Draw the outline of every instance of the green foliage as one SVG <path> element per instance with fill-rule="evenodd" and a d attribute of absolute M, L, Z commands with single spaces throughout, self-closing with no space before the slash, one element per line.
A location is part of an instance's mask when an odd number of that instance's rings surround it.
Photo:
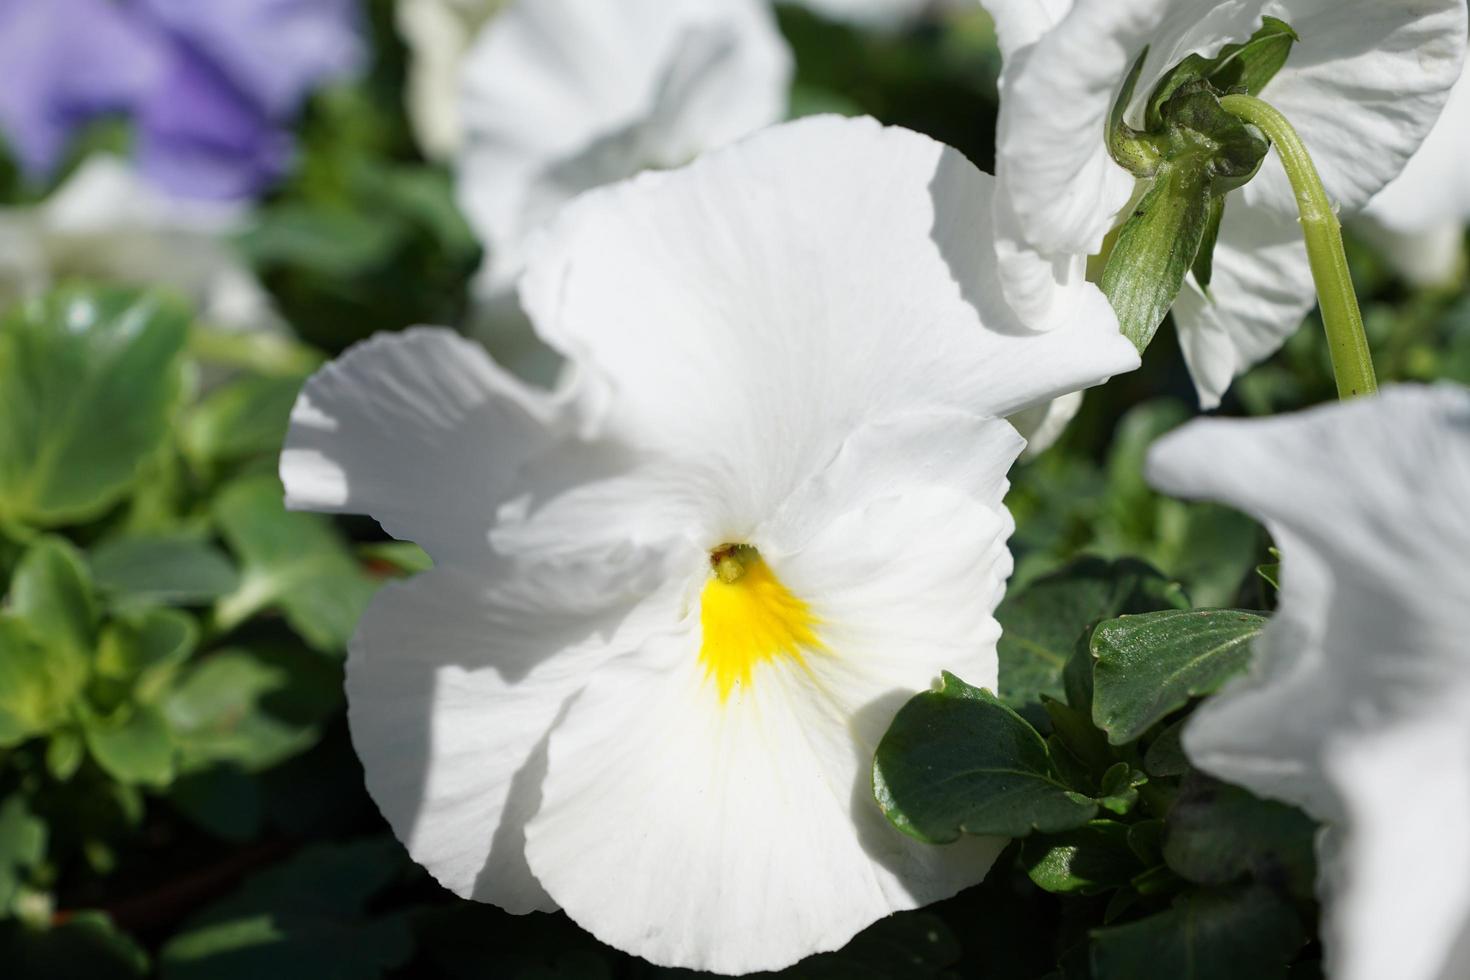
<path fill-rule="evenodd" d="M 1114 744 L 1134 743 L 1153 726 L 1193 698 L 1210 694 L 1249 665 L 1250 643 L 1261 632 L 1267 620 L 1257 615 L 1236 611 L 1174 611 L 1124 617 L 1098 627 L 1091 637 L 1091 654 L 1095 660 L 1093 718 Z"/>
<path fill-rule="evenodd" d="M 188 320 L 185 312 L 154 297 L 114 291 L 65 290 L 16 309 L 0 323 L 0 522 L 48 528 L 94 517 L 123 496 L 138 477 L 146 460 L 159 450 L 180 397 L 180 367 Z"/>
<path fill-rule="evenodd" d="M 191 606 L 205 604 L 230 593 L 238 587 L 238 575 L 229 558 L 211 543 L 186 533 L 160 533 L 115 538 L 100 544 L 90 555 L 91 571 L 98 587 L 116 602 Z"/>
<path fill-rule="evenodd" d="M 878 748 L 873 769 L 874 793 L 890 822 L 912 837 L 932 843 L 951 842 L 963 834 L 1023 837 L 1035 830 L 1054 833 L 1083 825 L 1096 814 L 1097 804 L 1068 786 L 1051 757 L 1046 742 L 1023 719 L 988 692 L 974 688 L 946 673 L 940 690 L 915 696 L 899 713 Z"/>

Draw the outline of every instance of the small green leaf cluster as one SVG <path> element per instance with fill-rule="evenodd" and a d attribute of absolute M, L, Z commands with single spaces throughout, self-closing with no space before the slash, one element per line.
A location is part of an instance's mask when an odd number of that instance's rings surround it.
<path fill-rule="evenodd" d="M 1313 906 L 1315 824 L 1300 812 L 1216 781 L 1189 766 L 1179 736 L 1195 704 L 1244 670 L 1267 617 L 1248 611 L 1192 608 L 1179 584 L 1139 561 L 1084 559 L 1009 595 L 998 612 L 1003 628 L 999 693 L 976 688 L 947 673 L 938 689 L 917 695 L 899 712 L 876 752 L 873 771 L 874 796 L 896 829 L 940 847 L 967 835 L 1012 838 L 992 877 L 1012 870 L 1068 905 L 1054 951 L 1058 979 L 1130 980 L 1291 976 L 1315 957 L 1308 943 Z"/>
<path fill-rule="evenodd" d="M 153 293 L 68 287 L 12 309 L 0 322 L 0 766 L 0 950 L 46 975 L 142 974 L 147 956 L 100 913 L 85 911 L 88 897 L 114 876 L 149 876 L 139 865 L 148 835 L 178 823 L 207 839 L 242 842 L 262 834 L 266 820 L 264 790 L 255 777 L 314 747 L 341 706 L 341 651 L 377 583 L 328 519 L 286 511 L 273 466 L 296 392 L 318 355 L 273 335 L 226 337 L 231 367 L 214 360 L 222 346 L 177 303 Z"/>

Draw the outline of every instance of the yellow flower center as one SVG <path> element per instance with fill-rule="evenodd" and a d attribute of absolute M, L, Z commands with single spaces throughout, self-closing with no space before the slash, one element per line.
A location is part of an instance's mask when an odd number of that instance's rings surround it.
<path fill-rule="evenodd" d="M 754 548 L 744 545 L 722 546 L 711 554 L 712 574 L 701 596 L 701 619 L 703 638 L 700 657 L 708 676 L 716 682 L 722 702 L 727 699 L 736 684 L 749 685 L 755 665 L 785 656 L 802 662 L 803 650 L 820 651 L 824 649 L 814 630 L 818 623 L 805 602 L 793 595 L 779 580 Z"/>

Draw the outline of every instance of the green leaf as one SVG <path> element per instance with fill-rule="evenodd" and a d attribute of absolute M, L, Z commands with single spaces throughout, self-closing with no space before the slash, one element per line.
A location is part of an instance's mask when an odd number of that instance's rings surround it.
<path fill-rule="evenodd" d="M 1128 845 L 1128 825 L 1107 820 L 1095 820 L 1082 827 L 1056 835 L 1033 835 L 1022 844 L 1021 861 L 1032 881 L 1046 891 L 1058 894 L 1095 895 L 1125 886 L 1141 870 L 1139 862 Z"/>
<path fill-rule="evenodd" d="M 311 645 L 325 651 L 342 651 L 376 587 L 359 566 L 328 518 L 319 515 L 285 511 L 281 486 L 272 474 L 244 478 L 230 485 L 216 498 L 214 514 L 223 536 L 242 564 L 240 588 L 220 601 L 215 610 L 220 629 L 229 630 L 260 609 L 278 606 L 292 627 Z"/>
<path fill-rule="evenodd" d="M 72 914 L 63 925 L 39 929 L 13 921 L 0 923 L 0 963 L 5 963 L 6 975 L 19 978 L 82 978 L 89 980 L 117 980 L 147 976 L 149 964 L 147 953 L 102 912 L 82 911 Z"/>
<path fill-rule="evenodd" d="M 1000 662 L 999 690 L 1003 701 L 1018 710 L 1046 695 L 1060 700 L 1064 695 L 1063 673 L 1080 639 L 1098 622 L 1124 614 L 1176 607 L 1182 600 L 1177 586 L 1152 567 L 1133 560 L 1110 562 L 1094 558 L 1085 558 L 1004 598 L 996 613 L 1003 630 L 998 646 Z"/>
<path fill-rule="evenodd" d="M 1213 59 L 1208 75 L 1210 82 L 1221 91 L 1243 90 L 1246 94 L 1259 95 L 1285 64 L 1299 36 L 1289 24 L 1277 18 L 1266 16 L 1260 29 L 1245 43 L 1228 45 Z"/>
<path fill-rule="evenodd" d="M 96 516 L 125 494 L 143 464 L 162 444 L 180 395 L 180 361 L 188 327 L 188 315 L 150 295 L 67 289 L 26 305 L 0 323 L 0 519 L 42 527 L 77 522 Z"/>
<path fill-rule="evenodd" d="M 251 375 L 216 390 L 189 414 L 183 429 L 184 450 L 197 468 L 205 469 L 254 455 L 278 453 L 284 440 L 290 413 L 302 384 L 302 378 Z"/>
<path fill-rule="evenodd" d="M 180 665 L 192 654 L 198 641 L 199 631 L 193 619 L 180 611 L 156 608 L 124 615 L 112 622 L 104 632 L 98 651 L 96 672 L 99 679 L 114 682 L 116 686 L 141 701 L 151 701 L 157 698 Z"/>
<path fill-rule="evenodd" d="M 776 975 L 785 980 L 937 980 L 951 976 L 949 969 L 957 964 L 961 954 L 961 945 L 944 921 L 935 915 L 918 912 L 907 912 L 891 916 L 876 923 L 857 935 L 842 950 L 815 955 Z"/>
<path fill-rule="evenodd" d="M 315 980 L 324 976 L 342 980 L 371 980 L 406 962 L 413 951 L 412 939 L 403 916 L 368 916 L 367 904 L 403 871 L 405 863 L 401 847 L 392 839 L 371 839 L 348 844 L 317 846 L 303 851 L 286 863 L 253 876 L 242 888 L 193 917 L 160 952 L 160 976 L 166 980 L 250 980 L 266 976 L 279 980 Z"/>
<path fill-rule="evenodd" d="M 910 836 L 932 843 L 949 843 L 964 834 L 1023 837 L 1035 831 L 1053 833 L 1081 826 L 1096 814 L 1096 804 L 1067 786 L 1049 754 L 1045 741 L 1026 721 L 986 691 L 972 687 L 945 672 L 941 689 L 916 695 L 899 712 L 877 749 L 873 772 L 874 795 L 890 821 Z"/>
<path fill-rule="evenodd" d="M 0 613 L 0 747 L 13 746 L 33 736 L 48 732 L 67 721 L 69 707 L 80 694 L 86 679 L 85 668 L 81 669 L 69 658 L 56 656 L 39 643 L 26 623 L 8 614 Z"/>
<path fill-rule="evenodd" d="M 19 793 L 13 793 L 0 802 L 0 919 L 10 913 L 13 904 L 30 871 L 39 866 L 45 859 L 48 833 L 46 823 L 33 815 L 25 798 Z"/>
<path fill-rule="evenodd" d="M 169 799 L 178 810 L 208 832 L 226 841 L 245 842 L 258 836 L 264 821 L 264 802 L 258 780 L 237 766 L 219 765 L 180 776 L 169 789 Z"/>
<path fill-rule="evenodd" d="M 1124 617 L 1099 626 L 1092 635 L 1095 688 L 1093 718 L 1115 746 L 1137 741 L 1155 724 L 1194 698 L 1213 693 L 1227 680 L 1245 669 L 1250 659 L 1250 643 L 1266 625 L 1267 619 L 1253 613 L 1219 610 L 1182 611 L 1176 610 Z"/>
<path fill-rule="evenodd" d="M 419 546 L 411 542 L 399 541 L 384 541 L 359 546 L 358 551 L 364 558 L 387 566 L 389 571 L 407 575 L 417 574 L 428 570 L 433 567 L 433 562 L 429 555 Z"/>
<path fill-rule="evenodd" d="M 123 708 L 111 716 L 84 714 L 83 734 L 92 757 L 104 771 L 123 783 L 159 787 L 166 786 L 174 776 L 176 761 L 174 740 L 162 712 L 155 705 L 137 704 Z"/>
<path fill-rule="evenodd" d="M 1294 908 L 1262 888 L 1227 892 L 1197 892 L 1186 895 L 1168 910 L 1127 924 L 1093 931 L 1092 967 L 1095 980 L 1285 980 L 1288 964 L 1305 945 L 1305 936 Z"/>
<path fill-rule="evenodd" d="M 1139 796 L 1138 788 L 1148 782 L 1146 774 L 1134 769 L 1126 762 L 1118 762 L 1104 773 L 1101 781 L 1098 802 L 1101 807 L 1110 812 L 1120 816 L 1128 814 L 1137 803 Z"/>
<path fill-rule="evenodd" d="M 170 692 L 163 706 L 182 753 L 182 768 L 193 772 L 220 763 L 233 763 L 250 773 L 262 771 L 312 746 L 320 736 L 321 728 L 340 702 L 340 671 L 334 664 L 304 650 L 232 649 L 215 653 L 194 665 Z"/>
<path fill-rule="evenodd" d="M 54 732 L 48 742 L 45 759 L 47 770 L 53 778 L 60 782 L 66 782 L 75 775 L 86 755 L 85 742 L 78 731 L 68 729 Z"/>
<path fill-rule="evenodd" d="M 238 576 L 228 556 L 211 544 L 183 532 L 116 538 L 100 545 L 91 553 L 91 568 L 99 588 L 116 598 L 132 602 L 172 605 L 192 605 L 210 602 L 238 588 Z"/>
<path fill-rule="evenodd" d="M 1164 728 L 1150 743 L 1145 754 L 1145 769 L 1150 776 L 1163 778 L 1183 775 L 1191 769 L 1181 743 L 1181 737 L 1187 717 Z"/>
<path fill-rule="evenodd" d="M 1119 319 L 1121 330 L 1141 352 L 1146 349 L 1171 308 L 1200 249 L 1210 218 L 1210 198 L 1214 176 L 1206 165 L 1197 162 L 1177 163 L 1172 161 L 1162 165 L 1149 188 L 1120 231 L 1099 285 Z"/>
<path fill-rule="evenodd" d="M 31 627 L 34 636 L 57 658 L 69 660 L 77 671 L 84 671 L 92 656 L 98 621 L 98 613 L 92 593 L 90 574 L 79 552 L 67 540 L 57 537 L 45 537 L 33 544 L 23 557 L 13 577 L 9 599 L 10 610 Z"/>
<path fill-rule="evenodd" d="M 1162 855 L 1169 867 L 1184 878 L 1202 885 L 1226 885 L 1249 878 L 1285 892 L 1305 902 L 1312 899 L 1316 875 L 1314 844 L 1318 826 L 1302 812 L 1285 804 L 1260 799 L 1245 790 L 1196 774 L 1187 780 L 1167 819 Z"/>

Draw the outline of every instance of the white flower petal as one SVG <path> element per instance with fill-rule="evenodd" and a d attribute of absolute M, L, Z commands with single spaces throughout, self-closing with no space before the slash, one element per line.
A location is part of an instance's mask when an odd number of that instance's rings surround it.
<path fill-rule="evenodd" d="M 387 585 L 374 599 L 351 644 L 346 683 L 353 743 L 363 762 L 368 789 L 409 853 L 455 894 L 493 903 L 515 914 L 556 907 L 526 866 L 523 824 L 537 809 L 545 766 L 545 738 L 566 702 L 604 659 L 637 640 L 620 640 L 619 635 L 643 638 L 628 583 L 639 580 L 629 561 L 538 569 L 508 563 L 495 568 L 440 566 L 409 581 Z"/>
<path fill-rule="evenodd" d="M 1466 71 L 1454 87 L 1437 124 L 1399 177 L 1375 196 L 1352 226 L 1379 247 L 1385 258 L 1411 283 L 1427 286 L 1453 285 L 1464 273 L 1465 225 L 1470 219 L 1470 172 L 1464 162 L 1470 158 L 1470 71 Z"/>
<path fill-rule="evenodd" d="M 489 553 L 488 537 L 498 509 L 515 489 L 521 466 L 552 448 L 557 434 L 556 409 L 549 397 L 532 392 L 496 366 L 480 347 L 444 329 L 418 328 L 401 334 L 381 336 L 358 345 L 307 381 L 295 407 L 280 466 L 288 507 L 372 515 L 393 536 L 421 544 L 437 562 L 483 560 Z"/>
<path fill-rule="evenodd" d="M 972 839 L 943 849 L 916 843 L 890 827 L 871 798 L 871 755 L 898 706 L 948 668 L 986 685 L 995 683 L 997 625 L 991 615 L 1010 565 L 1003 545 L 1011 524 L 997 500 L 1020 439 L 1001 421 L 935 416 L 904 418 L 863 432 L 794 506 L 807 520 L 780 521 L 754 538 L 784 585 L 810 601 L 827 651 L 766 662 L 724 702 L 699 660 L 700 630 L 695 622 L 600 670 L 552 733 L 542 807 L 527 827 L 528 853 L 534 872 L 572 917 L 607 942 L 657 963 L 736 973 L 783 967 L 812 952 L 837 948 L 877 918 L 953 894 L 981 878 L 1004 842 Z M 903 460 L 924 457 L 908 440 L 934 445 L 946 436 L 976 436 L 978 464 L 956 457 L 904 474 Z"/>
<path fill-rule="evenodd" d="M 628 0 L 612 5 L 600 0 L 516 0 L 488 24 L 473 45 L 462 69 L 464 144 L 457 167 L 461 204 L 489 251 L 482 289 L 491 295 L 512 285 L 522 269 L 526 240 L 576 193 L 653 168 L 674 166 L 783 117 L 792 61 L 763 0 Z"/>
<path fill-rule="evenodd" d="M 420 146 L 430 159 L 449 160 L 461 145 L 460 76 L 463 60 L 481 26 L 504 6 L 508 0 L 400 0 L 395 6 L 396 25 L 409 51 L 409 65 L 405 99 L 409 117 Z"/>
<path fill-rule="evenodd" d="M 1203 293 L 1192 275 L 1188 276 L 1173 309 L 1180 345 L 1198 393 L 1202 409 L 1215 409 L 1235 378 L 1274 353 L 1299 326 L 1316 303 L 1316 291 L 1299 223 L 1235 198 L 1227 203 L 1214 256 L 1210 294 Z"/>
<path fill-rule="evenodd" d="M 1008 60 L 1036 42 L 1053 29 L 1072 8 L 1074 0 L 980 0 L 994 21 L 1000 50 L 1003 57 Z"/>
<path fill-rule="evenodd" d="M 1083 392 L 1075 392 L 1011 416 L 1009 420 L 1026 441 L 1027 445 L 1020 458 L 1024 461 L 1035 458 L 1054 445 L 1080 410 L 1084 400 Z"/>
<path fill-rule="evenodd" d="M 1456 975 L 1450 968 L 1470 940 L 1470 889 L 1465 884 L 1470 856 L 1463 832 L 1464 808 L 1470 800 L 1470 651 L 1464 643 L 1462 615 L 1470 594 L 1470 518 L 1462 494 L 1470 479 L 1470 393 L 1457 387 L 1390 389 L 1381 395 L 1268 421 L 1199 421 L 1161 440 L 1150 455 L 1149 479 L 1166 492 L 1224 501 L 1265 519 L 1284 554 L 1280 610 L 1257 644 L 1252 672 L 1199 709 L 1184 735 L 1185 749 L 1199 767 L 1265 795 L 1297 804 L 1330 824 L 1331 846 L 1323 848 L 1324 915 L 1331 976 L 1348 979 L 1434 980 Z M 1437 871 L 1405 856 L 1434 846 Z"/>
<path fill-rule="evenodd" d="M 988 244 L 992 182 L 955 151 L 909 131 L 881 127 L 871 120 L 816 117 L 776 127 L 673 172 L 655 174 L 586 195 L 565 210 L 540 246 L 522 284 L 522 300 L 543 336 L 587 371 L 586 386 L 614 406 L 609 424 L 636 444 L 711 474 L 709 484 L 734 486 L 750 496 L 730 521 L 747 528 L 836 453 L 840 439 L 866 420 L 924 405 L 960 407 L 980 415 L 1006 415 L 1135 367 L 1139 360 L 1100 293 L 1090 286 L 1086 313 L 1056 332 L 1038 333 L 1020 322 L 1001 296 Z"/>

